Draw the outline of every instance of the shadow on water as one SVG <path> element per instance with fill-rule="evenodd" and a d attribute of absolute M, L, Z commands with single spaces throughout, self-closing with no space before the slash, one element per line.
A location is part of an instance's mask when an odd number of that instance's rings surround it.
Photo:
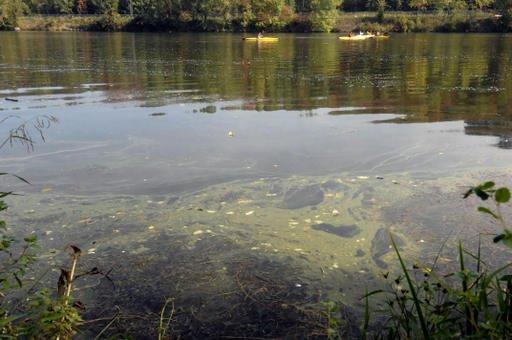
<path fill-rule="evenodd" d="M 120 320 L 116 325 L 118 331 L 144 337 L 157 331 L 158 318 L 155 312 L 160 310 L 166 298 L 172 297 L 174 313 L 171 329 L 172 334 L 187 338 L 252 337 L 326 337 L 327 309 L 320 303 L 325 299 L 324 292 L 332 288 L 305 271 L 305 262 L 289 256 L 271 255 L 259 255 L 252 251 L 245 250 L 235 243 L 221 236 L 198 241 L 191 247 L 185 236 L 171 236 L 159 236 L 149 241 L 155 248 L 143 257 L 119 254 L 112 250 L 111 257 L 123 257 L 123 262 L 115 271 L 113 278 L 118 284 L 115 292 L 105 283 L 92 293 L 92 301 L 104 301 L 99 304 L 95 303 L 89 314 L 97 316 L 99 311 L 112 310 L 112 305 L 123 306 L 123 314 L 136 317 Z M 347 332 L 357 332 L 357 327 L 348 327 L 351 314 L 349 307 L 344 307 Z"/>

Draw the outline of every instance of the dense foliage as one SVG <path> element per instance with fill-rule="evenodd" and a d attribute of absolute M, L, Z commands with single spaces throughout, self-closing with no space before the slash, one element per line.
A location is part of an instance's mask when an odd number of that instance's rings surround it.
<path fill-rule="evenodd" d="M 102 20 L 96 28 L 110 30 L 115 29 L 120 22 L 118 15 L 129 15 L 135 18 L 132 23 L 132 28 L 201 31 L 310 31 L 328 32 L 335 29 L 340 11 L 377 11 L 377 21 L 383 23 L 385 11 L 409 11 L 413 13 L 417 11 L 435 11 L 449 14 L 461 10 L 497 10 L 501 15 L 503 24 L 508 28 L 512 20 L 512 0 L 341 0 L 0 0 L 0 29 L 11 29 L 16 26 L 17 18 L 24 13 L 51 15 L 74 14 L 87 15 L 103 15 Z"/>

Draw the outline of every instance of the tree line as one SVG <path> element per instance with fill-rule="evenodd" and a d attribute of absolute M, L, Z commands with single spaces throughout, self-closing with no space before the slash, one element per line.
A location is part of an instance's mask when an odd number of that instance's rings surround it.
<path fill-rule="evenodd" d="M 116 15 L 130 15 L 136 18 L 134 25 L 157 28 L 196 30 L 252 31 L 261 30 L 281 30 L 285 27 L 298 31 L 331 31 L 335 27 L 340 11 L 376 11 L 378 20 L 383 21 L 384 11 L 437 11 L 448 12 L 458 10 L 496 10 L 502 13 L 505 18 L 512 19 L 512 0 L 0 0 L 0 29 L 10 21 L 16 21 L 16 17 L 26 14 L 57 15 L 77 14 L 82 15 L 110 15 L 108 24 L 115 24 Z"/>
<path fill-rule="evenodd" d="M 210 16 L 236 16 L 243 15 L 247 18 L 256 15 L 263 15 L 265 19 L 279 18 L 291 14 L 308 14 L 331 10 L 356 11 L 376 11 L 383 6 L 388 10 L 402 11 L 429 10 L 482 9 L 492 9 L 499 5 L 503 0 L 197 0 L 196 0 L 22 0 L 31 13 L 42 14 L 103 14 L 108 11 L 113 10 L 121 14 L 130 14 L 138 16 L 144 16 L 158 9 L 164 10 L 163 15 L 188 16 L 200 20 Z"/>

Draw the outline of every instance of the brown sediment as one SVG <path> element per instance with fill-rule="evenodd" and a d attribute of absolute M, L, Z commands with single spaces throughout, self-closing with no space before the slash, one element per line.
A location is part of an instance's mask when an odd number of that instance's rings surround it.
<path fill-rule="evenodd" d="M 120 330 L 136 334 L 148 334 L 148 328 L 156 331 L 157 314 L 167 298 L 172 298 L 175 309 L 172 325 L 173 331 L 185 337 L 226 336 L 287 337 L 325 336 L 326 311 L 323 302 L 340 300 L 343 311 L 355 316 L 361 311 L 360 298 L 363 290 L 353 282 L 365 282 L 370 290 L 380 287 L 380 263 L 386 263 L 392 271 L 394 266 L 388 243 L 381 242 L 389 229 L 404 239 L 404 255 L 430 254 L 440 243 L 429 237 L 429 224 L 433 229 L 430 233 L 444 231 L 435 222 L 443 222 L 452 227 L 457 223 L 457 211 L 451 211 L 450 219 L 443 214 L 434 212 L 442 208 L 444 198 L 455 200 L 456 187 L 446 188 L 448 180 L 431 180 L 422 182 L 420 186 L 409 184 L 413 179 L 404 175 L 397 178 L 401 185 L 378 179 L 357 180 L 348 175 L 320 177 L 265 178 L 255 181 L 239 181 L 211 186 L 199 191 L 180 194 L 179 199 L 172 193 L 155 196 L 60 196 L 52 192 L 28 195 L 18 204 L 13 197 L 10 219 L 22 234 L 35 227 L 45 249 L 54 249 L 46 255 L 49 263 L 55 263 L 63 245 L 73 242 L 85 251 L 82 260 L 84 267 L 112 268 L 110 276 L 116 285 L 94 278 L 86 279 L 77 286 L 77 295 L 88 307 L 86 319 L 100 318 L 119 306 L 121 313 L 116 325 Z M 311 188 L 323 191 L 322 202 L 293 209 L 281 209 L 283 188 Z M 332 237 L 340 226 L 357 226 L 358 233 L 348 237 Z"/>

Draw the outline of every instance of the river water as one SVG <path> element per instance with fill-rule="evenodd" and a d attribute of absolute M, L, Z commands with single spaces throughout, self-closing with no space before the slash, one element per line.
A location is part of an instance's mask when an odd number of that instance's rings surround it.
<path fill-rule="evenodd" d="M 0 99 L 1 139 L 23 122 L 34 143 L 30 146 L 18 139 L 0 148 L 0 169 L 25 177 L 32 185 L 3 177 L 2 186 L 25 195 L 9 199 L 8 223 L 18 232 L 37 234 L 45 248 L 46 281 L 56 282 L 57 269 L 66 259 L 64 247 L 71 242 L 83 249 L 82 268 L 97 266 L 108 273 L 113 282 L 98 276 L 86 278 L 74 294 L 88 303 L 87 317 L 113 315 L 117 304 L 126 315 L 137 316 L 119 324 L 116 331 L 148 335 L 145 326 L 159 322 L 157 314 L 167 296 L 175 299 L 174 331 L 184 337 L 317 335 L 324 329 L 321 318 L 298 310 L 308 305 L 313 310 L 326 301 L 340 301 L 355 316 L 364 290 L 381 286 L 380 272 L 393 268 L 393 256 L 385 239 L 389 229 L 396 233 L 406 254 L 427 260 L 447 237 L 470 241 L 481 231 L 495 231 L 494 226 L 474 212 L 476 202 L 461 201 L 461 193 L 469 186 L 490 178 L 506 184 L 512 157 L 512 35 L 469 34 L 398 34 L 386 40 L 350 42 L 340 41 L 336 35 L 280 35 L 277 43 L 244 42 L 237 34 L 48 33 L 0 33 Z"/>

